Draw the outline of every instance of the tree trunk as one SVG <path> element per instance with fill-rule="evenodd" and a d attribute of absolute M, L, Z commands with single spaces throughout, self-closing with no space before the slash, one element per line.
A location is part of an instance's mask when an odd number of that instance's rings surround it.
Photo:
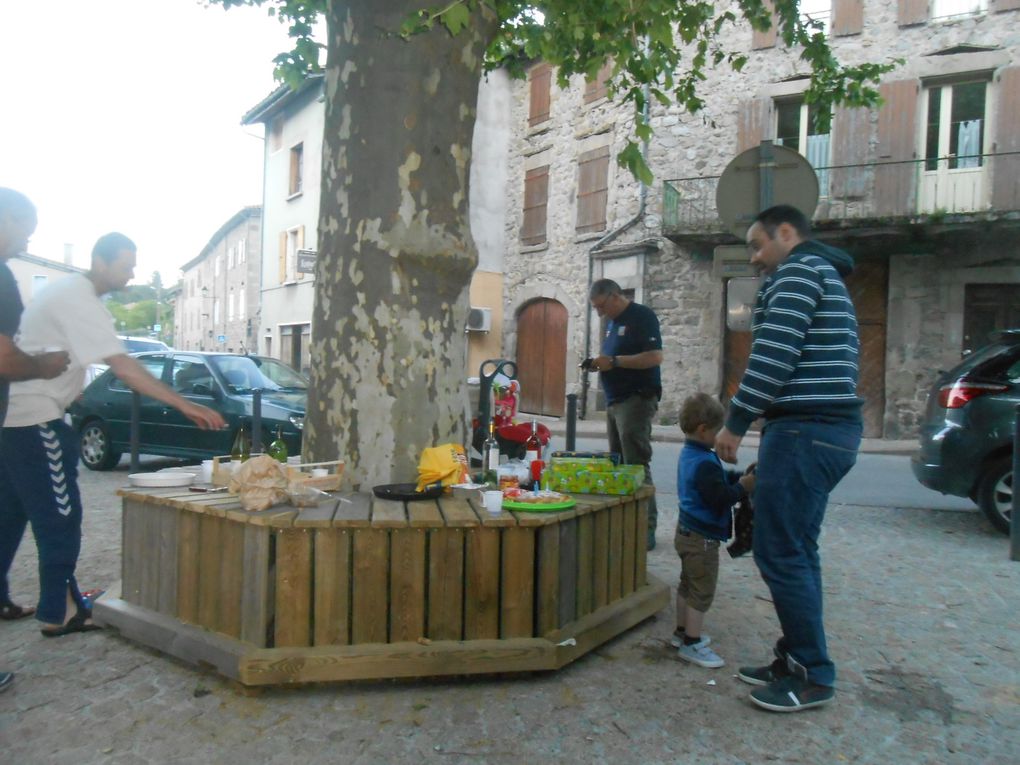
<path fill-rule="evenodd" d="M 305 451 L 312 460 L 345 459 L 348 480 L 364 489 L 380 483 L 416 480 L 421 449 L 446 442 L 465 443 L 465 330 L 469 283 L 477 261 L 468 221 L 468 167 L 483 50 L 496 25 L 494 18 L 473 14 L 472 25 L 454 38 L 440 25 L 405 42 L 396 33 L 407 14 L 428 4 L 403 0 L 330 0 L 328 15 L 329 30 L 322 193 L 311 365 L 311 386 L 304 432 Z"/>

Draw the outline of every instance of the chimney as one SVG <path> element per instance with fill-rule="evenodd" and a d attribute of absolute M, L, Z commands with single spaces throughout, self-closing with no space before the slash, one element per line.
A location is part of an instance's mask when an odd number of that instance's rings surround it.
<path fill-rule="evenodd" d="M 63 260 L 64 264 L 69 266 L 73 265 L 73 244 L 69 243 L 64 243 L 64 251 Z"/>

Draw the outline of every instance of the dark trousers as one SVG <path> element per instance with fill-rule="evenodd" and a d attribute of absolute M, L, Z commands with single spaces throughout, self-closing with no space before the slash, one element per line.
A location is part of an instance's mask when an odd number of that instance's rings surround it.
<path fill-rule="evenodd" d="M 645 469 L 645 485 L 653 485 L 650 467 L 650 461 L 652 457 L 652 422 L 658 408 L 658 400 L 653 396 L 647 397 L 633 395 L 621 401 L 609 404 L 607 408 L 607 432 L 610 451 L 621 454 L 622 462 L 629 465 L 643 465 Z M 654 535 L 657 525 L 657 505 L 654 493 L 648 503 L 648 524 L 649 532 Z"/>
<path fill-rule="evenodd" d="M 783 635 L 778 644 L 786 653 L 792 668 L 813 683 L 830 686 L 835 682 L 835 666 L 828 656 L 823 621 L 822 576 L 817 544 L 830 492 L 855 463 L 862 432 L 860 424 L 837 424 L 795 420 L 782 420 L 767 424 L 760 442 L 754 499 L 755 510 L 753 536 L 754 559 L 771 593 Z"/>
<path fill-rule="evenodd" d="M 68 589 L 76 602 L 83 603 L 74 575 L 81 544 L 82 508 L 77 481 L 79 452 L 75 434 L 62 420 L 54 420 L 40 425 L 3 428 L 0 444 L 0 599 L 9 600 L 8 574 L 27 523 L 31 523 L 38 550 L 40 593 L 36 617 L 41 622 L 59 624 L 64 622 Z"/>

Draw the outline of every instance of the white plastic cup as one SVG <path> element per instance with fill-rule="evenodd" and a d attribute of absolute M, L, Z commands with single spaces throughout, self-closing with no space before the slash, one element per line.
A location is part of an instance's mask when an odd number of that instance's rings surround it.
<path fill-rule="evenodd" d="M 300 455 L 296 456 L 287 456 L 287 464 L 292 466 L 296 466 L 301 464 L 301 456 Z"/>
<path fill-rule="evenodd" d="M 502 491 L 497 490 L 491 491 L 492 490 L 483 492 L 484 498 L 484 503 L 487 511 L 491 514 L 498 514 L 502 512 L 503 495 Z"/>
<path fill-rule="evenodd" d="M 201 464 L 200 483 L 212 483 L 213 461 L 211 460 L 203 460 Z"/>
<path fill-rule="evenodd" d="M 312 477 L 326 477 L 329 473 L 328 468 L 312 468 L 311 473 Z"/>

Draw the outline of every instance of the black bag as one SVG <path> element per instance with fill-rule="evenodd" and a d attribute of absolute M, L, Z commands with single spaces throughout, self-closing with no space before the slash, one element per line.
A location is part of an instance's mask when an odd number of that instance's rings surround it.
<path fill-rule="evenodd" d="M 744 555 L 752 550 L 753 526 L 753 505 L 749 496 L 744 496 L 738 503 L 734 512 L 734 541 L 725 549 L 733 559 Z"/>

